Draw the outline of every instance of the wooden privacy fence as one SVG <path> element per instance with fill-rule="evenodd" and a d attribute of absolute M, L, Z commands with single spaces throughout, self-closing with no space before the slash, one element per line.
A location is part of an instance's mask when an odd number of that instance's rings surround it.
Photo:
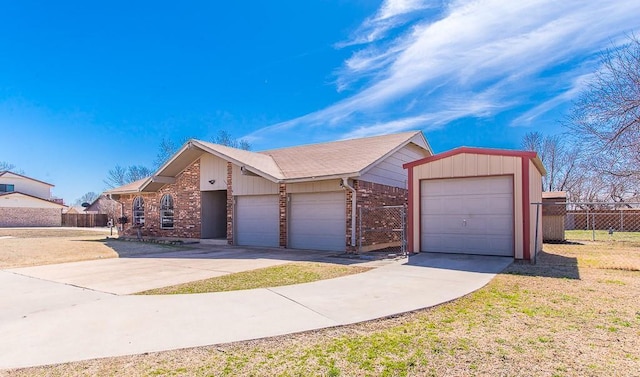
<path fill-rule="evenodd" d="M 62 218 L 61 225 L 65 227 L 103 227 L 107 226 L 108 216 L 107 214 L 62 214 Z"/>

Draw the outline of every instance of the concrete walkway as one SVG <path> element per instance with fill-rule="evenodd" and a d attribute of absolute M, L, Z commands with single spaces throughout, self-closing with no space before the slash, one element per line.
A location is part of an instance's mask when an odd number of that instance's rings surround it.
<path fill-rule="evenodd" d="M 386 265 L 365 273 L 311 283 L 275 288 L 204 294 L 161 296 L 119 296 L 0 270 L 0 369 L 23 367 L 207 345 L 267 337 L 359 322 L 428 307 L 457 298 L 480 288 L 512 262 L 511 258 L 422 254 Z"/>

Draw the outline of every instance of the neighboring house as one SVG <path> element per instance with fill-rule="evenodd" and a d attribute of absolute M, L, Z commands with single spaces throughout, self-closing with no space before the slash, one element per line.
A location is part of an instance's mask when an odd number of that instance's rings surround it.
<path fill-rule="evenodd" d="M 121 207 L 120 203 L 112 199 L 108 195 L 102 194 L 97 198 L 85 209 L 85 213 L 102 214 L 106 214 L 108 219 L 112 219 L 114 224 L 116 224 L 118 218 L 122 216 L 121 213 Z"/>
<path fill-rule="evenodd" d="M 28 177 L 23 175 L 8 171 L 0 171 L 0 193 L 14 192 L 18 192 L 46 200 L 52 200 L 51 189 L 54 185 Z"/>
<path fill-rule="evenodd" d="M 358 245 L 356 230 L 358 223 L 358 208 L 405 204 L 407 197 L 407 173 L 403 168 L 403 164 L 432 155 L 431 148 L 420 131 L 293 147 L 261 152 L 252 152 L 191 139 L 151 177 L 105 192 L 122 204 L 124 213 L 128 220 L 123 234 L 134 235 L 141 226 L 143 236 L 205 239 L 210 238 L 226 239 L 227 243 L 237 245 L 344 251 L 355 250 Z"/>
<path fill-rule="evenodd" d="M 0 227 L 33 226 L 61 226 L 61 213 L 67 207 L 59 203 L 52 201 L 51 192 L 52 184 L 44 182 L 16 173 L 5 171 L 0 171 Z"/>

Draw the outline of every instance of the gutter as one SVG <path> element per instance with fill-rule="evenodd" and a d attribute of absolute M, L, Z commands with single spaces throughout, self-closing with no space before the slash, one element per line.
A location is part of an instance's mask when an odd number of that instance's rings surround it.
<path fill-rule="evenodd" d="M 351 247 L 357 247 L 356 242 L 356 210 L 357 198 L 356 191 L 353 187 L 348 184 L 348 178 L 343 177 L 341 183 L 341 187 L 348 189 L 352 192 L 352 207 L 351 230 Z"/>

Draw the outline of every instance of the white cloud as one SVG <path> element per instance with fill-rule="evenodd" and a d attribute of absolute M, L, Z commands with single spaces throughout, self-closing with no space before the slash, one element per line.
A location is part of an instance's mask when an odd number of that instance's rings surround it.
<path fill-rule="evenodd" d="M 378 11 L 375 15 L 365 20 L 348 41 L 339 43 L 335 46 L 340 47 L 370 43 L 386 37 L 388 32 L 409 22 L 419 15 L 421 11 L 438 7 L 439 1 L 419 0 L 385 0 Z"/>
<path fill-rule="evenodd" d="M 578 96 L 583 89 L 585 89 L 593 77 L 595 73 L 587 73 L 574 78 L 569 88 L 564 89 L 561 93 L 537 105 L 514 119 L 510 124 L 514 126 L 529 126 L 544 114 L 563 104 L 573 100 Z"/>
<path fill-rule="evenodd" d="M 531 109 L 518 118 L 516 122 L 530 122 L 575 95 L 581 76 L 596 67 L 584 67 L 580 63 L 616 41 L 623 41 L 623 36 L 638 29 L 640 2 L 633 0 L 611 2 L 567 0 L 562 2 L 547 0 L 477 0 L 448 2 L 420 20 L 402 18 L 434 7 L 440 3 L 423 1 L 385 1 L 376 14 L 365 21 L 351 38 L 364 44 L 339 70 L 336 82 L 339 90 L 348 90 L 350 83 L 359 82 L 363 88 L 341 101 L 319 111 L 252 133 L 252 138 L 267 137 L 272 132 L 297 128 L 323 127 L 324 134 L 359 135 L 390 132 L 408 128 L 442 127 L 448 122 L 468 117 L 486 117 L 519 105 L 529 104 Z M 387 31 L 401 26 L 405 29 L 390 41 L 381 39 Z M 540 105 L 533 104 L 531 97 L 535 90 L 537 97 L 544 97 Z M 561 79 L 565 84 L 547 88 L 540 83 L 552 83 Z"/>

